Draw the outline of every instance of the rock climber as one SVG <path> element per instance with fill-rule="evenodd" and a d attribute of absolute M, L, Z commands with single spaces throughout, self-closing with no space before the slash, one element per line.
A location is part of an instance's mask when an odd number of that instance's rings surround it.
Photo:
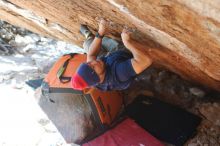
<path fill-rule="evenodd" d="M 102 19 L 99 24 L 99 29 L 95 36 L 91 32 L 86 25 L 80 25 L 80 32 L 84 35 L 86 39 L 83 46 L 86 51 L 87 55 L 87 62 L 81 64 L 78 68 L 76 72 L 72 77 L 71 83 L 73 88 L 78 90 L 82 90 L 86 88 L 95 87 L 99 89 L 104 91 L 115 90 L 120 90 L 127 89 L 137 75 L 139 74 L 147 68 L 152 64 L 152 60 L 150 56 L 144 50 L 146 47 L 131 38 L 132 32 L 131 30 L 124 28 L 121 34 L 122 43 L 118 43 L 118 42 L 108 37 L 104 37 L 109 30 L 109 26 L 106 20 Z M 106 55 L 102 56 L 103 52 L 111 52 Z"/>

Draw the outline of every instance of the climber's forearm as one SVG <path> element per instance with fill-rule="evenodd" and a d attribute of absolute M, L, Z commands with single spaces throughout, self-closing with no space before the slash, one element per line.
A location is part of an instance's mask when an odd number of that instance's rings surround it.
<path fill-rule="evenodd" d="M 146 57 L 146 53 L 145 51 L 146 47 L 145 47 L 141 44 L 138 42 L 131 39 L 129 41 L 125 41 L 124 44 L 126 47 L 132 54 L 135 60 L 139 60 L 137 61 L 141 60 L 141 59 Z"/>
<path fill-rule="evenodd" d="M 100 38 L 95 37 L 92 43 L 89 48 L 89 51 L 87 55 L 87 62 L 91 61 L 96 59 L 101 49 L 102 39 Z"/>
<path fill-rule="evenodd" d="M 89 48 L 89 51 L 87 55 L 87 62 L 91 61 L 96 59 L 101 49 L 102 39 L 103 38 L 97 37 L 96 36 Z M 106 34 L 107 30 L 107 22 L 103 19 L 102 19 L 99 24 L 99 27 L 98 34 L 103 37 Z"/>
<path fill-rule="evenodd" d="M 146 52 L 146 47 L 141 44 L 140 43 L 133 40 L 129 40 L 129 41 L 124 42 L 126 47 L 130 50 L 133 56 L 133 58 L 131 60 L 132 65 L 136 73 L 138 74 L 140 73 L 152 64 L 152 60 L 148 54 Z"/>

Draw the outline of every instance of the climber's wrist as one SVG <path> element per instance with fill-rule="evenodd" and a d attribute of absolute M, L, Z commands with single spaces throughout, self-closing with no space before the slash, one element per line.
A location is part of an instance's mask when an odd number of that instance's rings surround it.
<path fill-rule="evenodd" d="M 103 38 L 105 34 L 101 32 L 98 31 L 95 35 L 95 37 L 99 38 Z"/>

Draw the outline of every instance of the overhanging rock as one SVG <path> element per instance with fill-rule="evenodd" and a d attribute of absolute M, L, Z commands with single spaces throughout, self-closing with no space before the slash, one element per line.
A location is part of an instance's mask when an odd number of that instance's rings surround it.
<path fill-rule="evenodd" d="M 11 23 L 28 29 L 37 33 L 74 43 L 80 45 L 82 44 L 83 38 L 79 33 L 79 28 L 80 24 L 87 24 L 95 32 L 97 28 L 97 19 L 102 17 L 112 22 L 112 30 L 110 35 L 120 39 L 120 32 L 124 26 L 135 28 L 137 33 L 135 39 L 146 45 L 146 50 L 151 49 L 150 54 L 153 58 L 156 65 L 166 68 L 175 72 L 188 79 L 220 91 L 220 2 L 217 0 L 208 1 L 202 0 L 196 0 L 192 1 L 188 0 L 183 1 L 179 0 L 138 0 L 134 1 L 120 0 L 106 0 L 104 1 L 96 0 L 35 0 L 2 0 L 0 3 L 0 18 Z"/>

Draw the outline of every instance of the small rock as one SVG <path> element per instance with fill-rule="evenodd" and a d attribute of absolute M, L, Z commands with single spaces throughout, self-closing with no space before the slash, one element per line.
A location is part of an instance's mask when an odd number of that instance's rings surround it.
<path fill-rule="evenodd" d="M 159 72 L 158 75 L 160 77 L 167 77 L 168 75 L 167 71 L 163 70 Z"/>
<path fill-rule="evenodd" d="M 8 33 L 5 35 L 5 39 L 8 41 L 10 41 L 13 37 L 14 35 L 12 33 Z"/>
<path fill-rule="evenodd" d="M 168 79 L 168 75 L 167 71 L 163 70 L 159 72 L 158 75 L 158 76 L 155 81 L 157 83 L 162 82 L 164 80 Z"/>
<path fill-rule="evenodd" d="M 17 46 L 19 47 L 23 47 L 27 45 L 29 43 L 27 43 L 25 38 L 18 34 L 18 35 L 15 36 L 15 41 Z"/>
<path fill-rule="evenodd" d="M 52 39 L 44 37 L 41 37 L 40 40 L 42 42 L 48 42 L 52 41 Z"/>
<path fill-rule="evenodd" d="M 0 30 L 0 36 L 1 36 L 7 33 L 7 30 L 3 28 L 3 29 Z"/>
<path fill-rule="evenodd" d="M 43 126 L 45 126 L 51 122 L 47 119 L 41 119 L 37 122 Z"/>
<path fill-rule="evenodd" d="M 17 33 L 17 29 L 14 27 L 12 27 L 12 33 L 15 34 Z"/>
<path fill-rule="evenodd" d="M 17 42 L 16 44 L 15 40 L 11 40 L 7 43 L 10 45 L 14 47 L 17 46 Z"/>
<path fill-rule="evenodd" d="M 23 28 L 17 28 L 17 33 L 20 35 L 26 35 L 27 31 Z"/>
<path fill-rule="evenodd" d="M 189 90 L 191 94 L 201 98 L 205 96 L 205 92 L 198 88 L 194 87 L 192 88 L 189 89 Z"/>
<path fill-rule="evenodd" d="M 26 53 L 30 51 L 31 50 L 36 47 L 36 46 L 32 44 L 28 44 L 28 45 L 24 47 L 19 49 L 19 52 L 22 53 Z"/>
<path fill-rule="evenodd" d="M 35 41 L 33 42 L 37 42 L 41 40 L 40 36 L 36 34 L 31 34 L 29 35 L 32 39 L 33 40 Z"/>
<path fill-rule="evenodd" d="M 216 125 L 220 126 L 220 113 L 219 115 L 220 111 L 220 104 L 218 103 L 209 104 L 211 103 L 203 105 L 201 108 L 199 108 L 200 113 L 204 116 L 210 121 Z"/>
<path fill-rule="evenodd" d="M 38 41 L 40 41 L 40 37 L 35 34 L 31 34 L 27 35 L 24 37 L 27 43 L 29 44 L 34 43 Z"/>

